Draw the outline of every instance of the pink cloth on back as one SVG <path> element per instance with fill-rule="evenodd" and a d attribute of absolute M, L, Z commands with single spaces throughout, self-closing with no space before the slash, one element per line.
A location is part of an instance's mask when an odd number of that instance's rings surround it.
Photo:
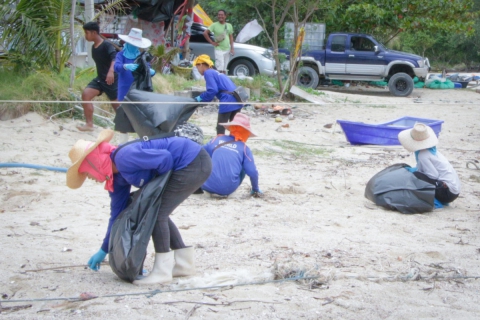
<path fill-rule="evenodd" d="M 114 191 L 113 186 L 113 172 L 112 163 L 110 155 L 117 147 L 110 144 L 106 142 L 102 142 L 86 156 L 79 168 L 77 172 L 84 173 L 88 173 L 94 177 L 97 181 L 102 182 L 106 182 L 105 186 L 105 190 L 112 192 Z"/>

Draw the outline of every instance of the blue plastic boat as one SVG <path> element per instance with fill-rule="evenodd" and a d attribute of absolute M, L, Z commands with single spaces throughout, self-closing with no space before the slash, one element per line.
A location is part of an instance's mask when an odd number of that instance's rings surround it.
<path fill-rule="evenodd" d="M 355 145 L 369 144 L 378 145 L 400 145 L 398 138 L 399 132 L 413 127 L 415 123 L 423 123 L 431 127 L 437 136 L 439 135 L 443 121 L 443 120 L 428 119 L 405 116 L 401 118 L 384 123 L 372 124 L 343 120 L 337 120 L 345 134 L 347 140 L 350 144 Z"/>

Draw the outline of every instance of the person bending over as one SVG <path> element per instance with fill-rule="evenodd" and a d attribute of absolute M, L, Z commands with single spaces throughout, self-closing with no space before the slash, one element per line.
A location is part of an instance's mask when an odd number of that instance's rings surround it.
<path fill-rule="evenodd" d="M 113 223 L 120 213 L 126 208 L 130 195 L 131 186 L 141 188 L 157 176 L 172 171 L 170 178 L 165 188 L 152 236 L 155 252 L 155 260 L 153 268 L 147 277 L 134 281 L 134 284 L 152 284 L 168 282 L 174 277 L 191 275 L 195 272 L 193 260 L 193 248 L 185 245 L 179 231 L 169 216 L 187 197 L 200 187 L 210 174 L 211 170 L 211 160 L 207 152 L 198 144 L 186 138 L 180 137 L 173 137 L 144 141 L 140 140 L 124 145 L 116 151 L 116 147 L 109 143 L 113 136 L 113 130 L 105 129 L 99 135 L 95 142 L 78 140 L 68 154 L 73 164 L 68 170 L 66 182 L 68 187 L 75 189 L 81 187 L 87 177 L 101 183 L 105 182 L 105 188 L 109 193 L 111 201 L 111 210 L 107 231 L 100 249 L 88 260 L 88 266 L 93 270 L 98 270 L 108 251 L 110 234 Z"/>
<path fill-rule="evenodd" d="M 216 129 L 217 135 L 221 134 L 225 134 L 225 127 L 219 124 L 225 122 L 232 121 L 236 114 L 241 110 L 242 106 L 231 93 L 236 89 L 236 86 L 229 77 L 213 69 L 213 63 L 208 55 L 200 55 L 194 60 L 194 64 L 197 68 L 200 74 L 204 76 L 206 84 L 206 91 L 195 98 L 198 102 L 211 102 L 216 96 L 220 102 Z"/>

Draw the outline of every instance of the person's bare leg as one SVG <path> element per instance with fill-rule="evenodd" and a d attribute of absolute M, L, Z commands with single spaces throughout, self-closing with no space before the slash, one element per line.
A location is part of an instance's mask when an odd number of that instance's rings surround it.
<path fill-rule="evenodd" d="M 111 100 L 111 105 L 115 112 L 116 112 L 118 108 L 121 104 L 121 102 L 120 104 L 116 98 L 115 100 Z"/>
<path fill-rule="evenodd" d="M 82 103 L 82 106 L 84 110 L 85 120 L 86 118 L 86 124 L 83 126 L 77 126 L 77 129 L 81 131 L 92 131 L 94 130 L 93 123 L 93 118 L 94 108 L 92 103 Z M 101 92 L 97 90 L 92 88 L 86 87 L 88 88 L 85 88 L 82 94 L 82 101 L 92 101 L 94 97 L 98 96 Z"/>

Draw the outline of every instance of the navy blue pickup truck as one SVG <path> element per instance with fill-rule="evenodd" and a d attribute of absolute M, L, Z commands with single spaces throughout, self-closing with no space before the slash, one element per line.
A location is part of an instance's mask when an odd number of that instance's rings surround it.
<path fill-rule="evenodd" d="M 298 61 L 299 65 L 297 76 L 297 85 L 305 87 L 316 88 L 321 78 L 329 80 L 372 81 L 386 81 L 391 95 L 405 97 L 412 93 L 414 86 L 413 78 L 418 77 L 420 81 L 425 79 L 430 68 L 428 59 L 414 54 L 391 50 L 387 48 L 369 35 L 353 33 L 331 33 L 327 39 L 325 50 L 304 50 Z"/>

